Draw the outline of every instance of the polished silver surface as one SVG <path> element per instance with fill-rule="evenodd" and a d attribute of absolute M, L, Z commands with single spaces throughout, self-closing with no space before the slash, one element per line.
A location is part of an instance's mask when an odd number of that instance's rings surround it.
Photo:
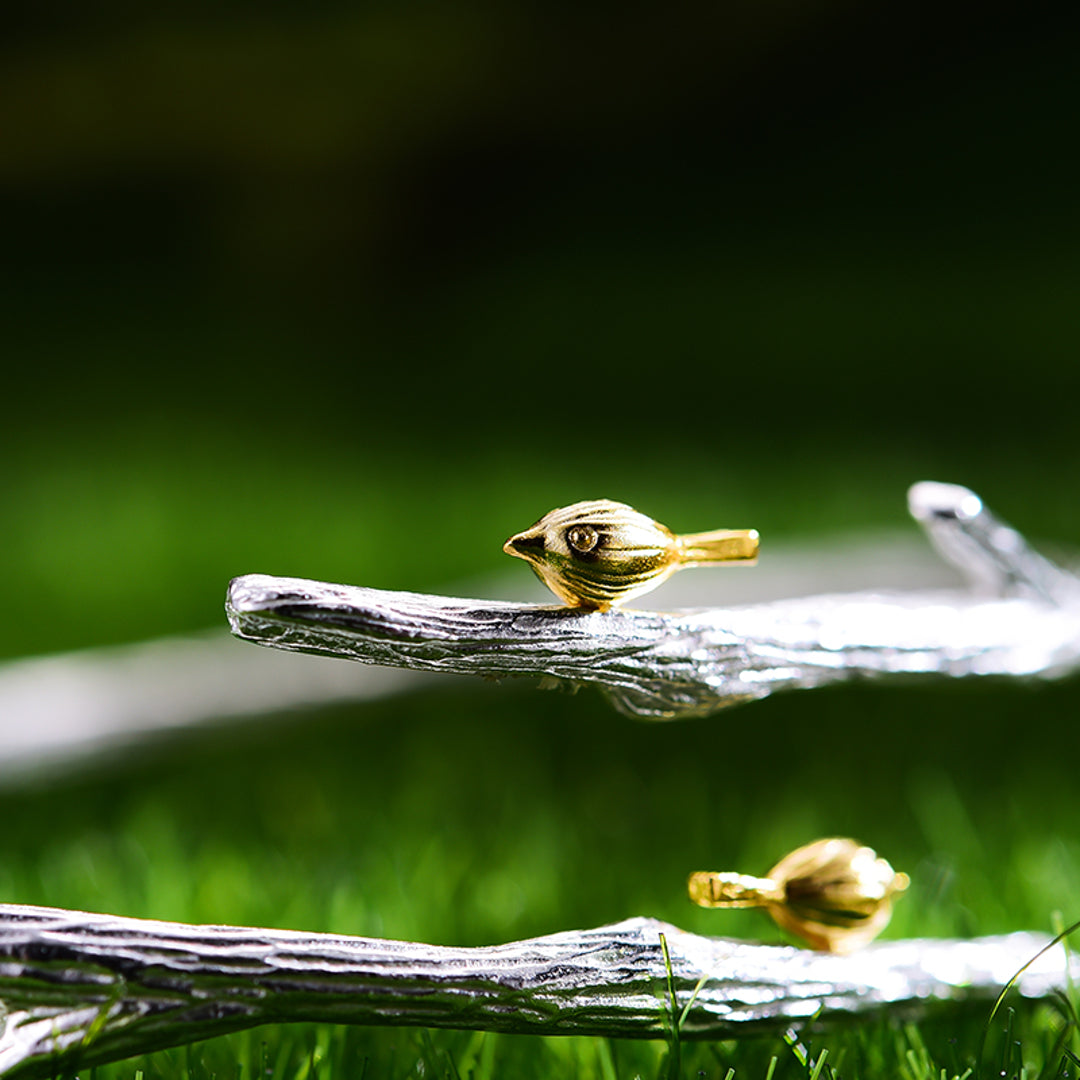
<path fill-rule="evenodd" d="M 687 1013 L 679 1026 L 682 1038 L 715 1038 L 789 1027 L 814 1016 L 825 1023 L 902 1005 L 915 1012 L 934 1001 L 992 1001 L 1015 974 L 1033 960 L 1017 983 L 1020 994 L 1041 998 L 1066 984 L 1066 952 L 1040 934 L 1022 933 L 963 941 L 925 939 L 876 943 L 849 957 L 697 936 L 648 917 L 491 947 L 462 948 L 266 929 L 184 925 L 21 905 L 0 905 L 0 1076 L 45 1077 L 270 1022 L 312 1021 L 333 1023 L 431 1026 L 508 1032 L 661 1038 L 670 1030 L 673 1014 Z M 660 936 L 664 935 L 670 958 L 670 984 Z"/>
<path fill-rule="evenodd" d="M 225 604 L 234 635 L 262 645 L 403 668 L 490 677 L 539 676 L 550 682 L 599 685 L 625 713 L 661 719 L 704 714 L 726 705 L 761 698 L 777 690 L 809 688 L 846 679 L 876 676 L 960 676 L 1056 677 L 1080 665 L 1080 580 L 1031 549 L 1019 533 L 998 521 L 969 489 L 927 481 L 911 488 L 908 505 L 941 555 L 974 584 L 967 590 L 864 591 L 796 597 L 720 608 L 666 612 L 620 609 L 598 613 L 551 606 L 440 597 L 253 574 L 232 581 Z"/>

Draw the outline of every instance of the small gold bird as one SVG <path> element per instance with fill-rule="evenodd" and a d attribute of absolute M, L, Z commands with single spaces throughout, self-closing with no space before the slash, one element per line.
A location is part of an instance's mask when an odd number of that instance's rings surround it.
<path fill-rule="evenodd" d="M 757 530 L 723 530 L 678 536 L 661 524 L 623 503 L 595 499 L 552 510 L 527 530 L 509 538 L 503 546 L 506 553 L 526 560 L 540 579 L 569 607 L 603 611 L 654 589 L 680 567 L 756 561 L 759 541 Z"/>
<path fill-rule="evenodd" d="M 852 839 L 835 837 L 816 841 L 788 854 L 763 879 L 729 872 L 694 872 L 688 879 L 689 898 L 703 907 L 764 907 L 780 926 L 805 940 L 813 949 L 837 953 L 849 953 L 868 943 L 885 927 L 891 916 L 893 896 L 906 890 L 911 882 L 907 874 L 895 872 L 888 862 Z"/>

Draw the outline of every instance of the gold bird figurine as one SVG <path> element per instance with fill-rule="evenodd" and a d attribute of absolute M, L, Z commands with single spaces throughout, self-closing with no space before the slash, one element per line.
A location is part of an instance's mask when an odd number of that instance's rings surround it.
<path fill-rule="evenodd" d="M 603 611 L 654 589 L 681 567 L 713 565 L 730 562 L 754 563 L 759 543 L 757 530 L 723 530 L 678 536 L 661 524 L 623 503 L 595 499 L 552 510 L 527 530 L 509 538 L 503 546 L 506 553 L 526 560 L 540 579 L 569 607 Z"/>
<path fill-rule="evenodd" d="M 730 872 L 694 872 L 688 879 L 689 898 L 703 907 L 764 907 L 781 927 L 805 940 L 813 949 L 836 953 L 849 953 L 870 942 L 885 926 L 891 917 L 892 897 L 908 888 L 910 881 L 907 874 L 895 872 L 889 863 L 870 849 L 848 838 L 828 838 L 808 844 L 787 855 L 762 879 Z"/>

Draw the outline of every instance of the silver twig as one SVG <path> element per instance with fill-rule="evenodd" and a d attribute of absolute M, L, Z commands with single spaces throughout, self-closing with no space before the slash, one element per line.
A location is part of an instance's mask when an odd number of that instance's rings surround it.
<path fill-rule="evenodd" d="M 964 941 L 913 940 L 876 943 L 849 957 L 697 936 L 649 917 L 492 947 L 462 948 L 278 930 L 176 924 L 30 906 L 0 905 L 0 1076 L 45 1077 L 263 1024 L 300 1021 L 437 1027 L 544 1034 L 584 1034 L 644 1038 L 664 1037 L 676 1021 L 682 1038 L 715 1038 L 784 1028 L 812 1017 L 831 1021 L 901 1005 L 917 1010 L 932 1001 L 991 1001 L 1011 978 L 1036 957 L 1017 982 L 1020 994 L 1039 998 L 1066 984 L 1066 953 L 1042 936 L 1022 933 Z M 661 934 L 666 941 L 671 969 L 664 957 Z"/>
<path fill-rule="evenodd" d="M 1059 676 L 1080 666 L 1080 580 L 1032 550 L 1019 533 L 994 518 L 975 494 L 961 487 L 924 481 L 909 490 L 909 508 L 942 556 L 961 570 L 973 586 L 967 591 L 869 591 L 805 597 L 717 609 L 664 612 L 618 609 L 602 612 L 393 592 L 264 575 L 243 575 L 230 584 L 226 608 L 234 635 L 262 645 L 404 668 L 493 677 L 537 675 L 554 682 L 598 684 L 625 713 L 666 718 L 703 714 L 783 689 L 809 688 L 841 680 L 871 676 L 936 675 Z"/>

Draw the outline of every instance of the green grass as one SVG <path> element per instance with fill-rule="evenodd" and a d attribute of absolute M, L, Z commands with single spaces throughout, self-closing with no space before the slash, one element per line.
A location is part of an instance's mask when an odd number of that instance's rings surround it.
<path fill-rule="evenodd" d="M 115 312 L 97 341 L 79 321 L 66 333 L 28 317 L 26 335 L 65 375 L 70 396 L 38 415 L 48 362 L 19 369 L 29 388 L 0 433 L 0 561 L 5 573 L 0 659 L 225 626 L 221 607 L 228 578 L 255 570 L 394 588 L 439 590 L 516 567 L 500 552 L 501 540 L 556 504 L 601 495 L 629 500 L 679 530 L 751 524 L 768 543 L 862 529 L 915 529 L 904 510 L 906 485 L 925 478 L 967 482 L 1028 535 L 1074 546 L 1080 541 L 1079 453 L 1070 432 L 1041 409 L 1048 390 L 1027 379 L 1004 411 L 991 382 L 939 384 L 945 351 L 910 351 L 918 364 L 860 368 L 861 343 L 847 318 L 871 298 L 855 274 L 831 323 L 848 330 L 846 361 L 831 368 L 812 318 L 786 342 L 768 341 L 768 371 L 754 367 L 754 349 L 730 341 L 734 383 L 719 361 L 706 379 L 645 379 L 668 326 L 694 325 L 678 349 L 715 357 L 707 328 L 742 316 L 745 327 L 782 328 L 736 289 L 714 291 L 690 272 L 670 292 L 684 306 L 677 320 L 625 300 L 650 282 L 608 284 L 604 303 L 633 315 L 562 356 L 588 275 L 560 266 L 493 299 L 472 300 L 464 329 L 435 318 L 426 341 L 404 340 L 399 357 L 374 335 L 344 350 L 345 329 L 280 337 L 257 320 L 233 340 L 205 314 Z M 689 870 L 728 867 L 761 874 L 787 850 L 826 834 L 855 835 L 913 876 L 888 934 L 964 936 L 1054 925 L 1080 917 L 1080 804 L 1074 759 L 1080 683 L 859 685 L 776 698 L 701 720 L 651 726 L 617 716 L 597 693 L 544 694 L 525 684 L 457 683 L 371 705 L 278 716 L 163 739 L 126 759 L 0 793 L 0 898 L 174 920 L 274 926 L 462 944 L 492 943 L 650 914 L 697 932 L 778 941 L 778 931 L 758 912 L 702 912 L 684 898 Z M 975 1067 L 989 1008 L 894 1017 L 826 1031 L 724 1043 L 606 1041 L 303 1026 L 263 1029 L 96 1070 L 97 1078 L 306 1077 L 719 1078 L 954 1078 Z M 1065 1050 L 1080 1051 L 1061 1004 L 1015 1004 L 987 1035 L 984 1075 L 1056 1077 Z M 602 378 L 585 361 L 594 345 L 601 360 L 636 372 L 599 423 L 591 404 Z M 158 381 L 99 380 L 99 362 L 112 355 L 161 364 Z M 999 332 L 957 316 L 975 353 Z M 267 358 L 267 408 L 242 394 Z M 292 414 L 294 396 L 309 393 L 321 404 Z M 454 365 L 474 349 L 484 354 L 475 371 Z M 1052 405 L 1067 412 L 1069 375 Z M 525 367 L 502 377 L 508 354 Z M 568 386 L 585 405 L 567 410 Z M 763 270 L 744 289 L 763 291 Z"/>
<path fill-rule="evenodd" d="M 735 868 L 762 874 L 783 852 L 824 834 L 849 834 L 871 844 L 914 879 L 887 932 L 892 936 L 988 934 L 1022 928 L 1048 930 L 1080 916 L 1080 802 L 1074 751 L 1080 682 L 1021 686 L 999 683 L 858 685 L 780 697 L 699 720 L 649 725 L 617 716 L 597 693 L 541 693 L 525 683 L 459 683 L 368 705 L 290 714 L 169 737 L 111 764 L 92 764 L 43 783 L 0 792 L 0 898 L 181 921 L 275 926 L 469 945 L 498 942 L 642 915 L 658 916 L 695 932 L 780 941 L 779 933 L 759 912 L 706 912 L 687 903 L 683 884 L 690 869 Z M 256 570 L 421 590 L 514 567 L 498 550 L 502 537 L 561 500 L 596 493 L 631 499 L 681 529 L 743 521 L 785 540 L 855 528 L 906 527 L 905 484 L 924 477 L 966 480 L 1025 531 L 1066 542 L 1080 534 L 1075 501 L 1058 498 L 1077 460 L 1010 443 L 985 448 L 959 443 L 903 452 L 883 439 L 857 457 L 842 455 L 843 432 L 790 459 L 782 447 L 726 468 L 723 445 L 681 461 L 615 448 L 582 462 L 564 445 L 535 460 L 458 447 L 438 468 L 422 454 L 384 455 L 324 439 L 301 454 L 287 446 L 256 453 L 257 425 L 239 423 L 228 438 L 208 426 L 183 450 L 174 438 L 186 417 L 155 431 L 121 426 L 99 438 L 87 458 L 42 442 L 0 478 L 6 584 L 0 655 L 12 656 L 224 625 L 221 604 L 229 576 Z M 702 1044 L 301 1026 L 266 1028 L 95 1070 L 98 1080 L 223 1078 L 573 1077 L 742 1080 L 845 1077 L 949 1080 L 974 1068 L 990 1007 L 884 1018 L 830 1031 Z M 982 1076 L 1074 1077 L 1079 1046 L 1064 1004 L 1009 1001 L 987 1034 Z"/>
<path fill-rule="evenodd" d="M 5 899 L 168 919 L 276 926 L 478 945 L 647 914 L 702 932 L 780 941 L 778 931 L 758 912 L 704 912 L 685 901 L 684 880 L 689 869 L 731 866 L 759 873 L 788 848 L 823 834 L 853 834 L 874 845 L 914 878 L 888 932 L 892 936 L 989 933 L 1021 928 L 1051 929 L 1055 911 L 1074 918 L 1080 889 L 1080 842 L 1069 826 L 1078 811 L 1073 759 L 1060 750 L 1078 703 L 1075 683 L 1026 688 L 987 684 L 899 689 L 857 686 L 774 699 L 708 719 L 669 724 L 638 724 L 615 715 L 591 691 L 572 696 L 483 683 L 451 686 L 363 707 L 291 715 L 173 738 L 124 761 L 0 796 L 3 834 L 0 891 Z M 366 1076 L 599 1076 L 765 1077 L 775 1055 L 774 1077 L 810 1076 L 822 1050 L 830 1051 L 822 1076 L 952 1077 L 973 1066 L 988 1008 L 939 1011 L 912 1027 L 897 1017 L 801 1038 L 808 1064 L 779 1037 L 709 1044 L 680 1041 L 681 1071 L 671 1070 L 671 1047 L 658 1043 L 307 1027 L 265 1029 L 98 1070 L 97 1077 L 199 1077 L 239 1075 L 304 1076 Z M 1017 1003 L 1013 1026 L 1029 1076 L 1056 1075 L 1061 1006 Z M 1002 1010 L 986 1054 L 1000 1054 L 1008 1012 Z"/>

